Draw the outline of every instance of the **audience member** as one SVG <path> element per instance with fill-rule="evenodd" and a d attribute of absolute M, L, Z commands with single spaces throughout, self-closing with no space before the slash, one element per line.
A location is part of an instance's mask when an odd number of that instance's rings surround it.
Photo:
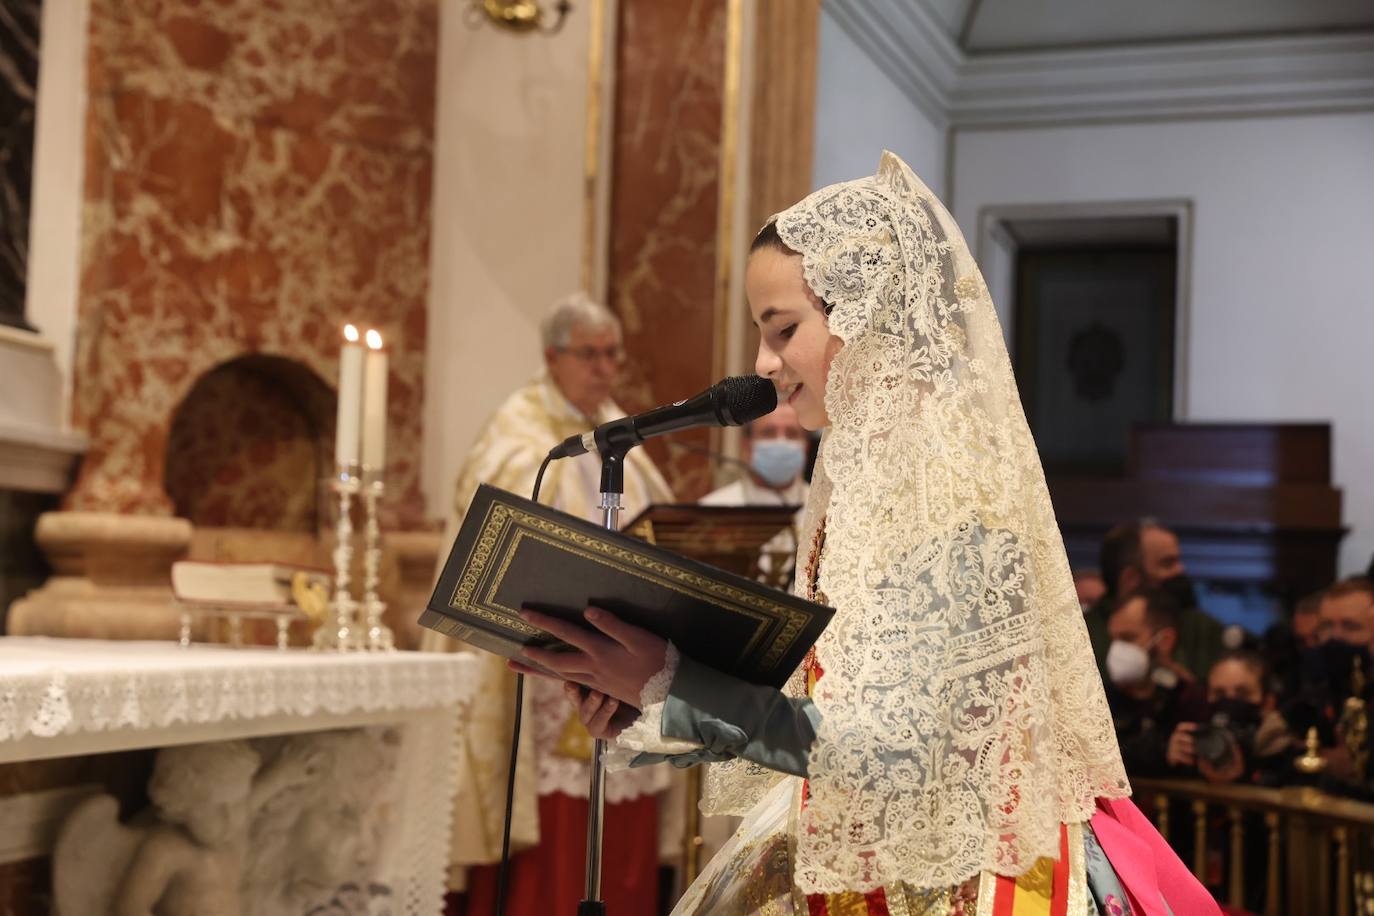
<path fill-rule="evenodd" d="M 1118 525 L 1105 536 L 1101 550 L 1101 575 L 1107 590 L 1105 596 L 1084 615 L 1100 670 L 1106 676 L 1106 654 L 1111 641 L 1107 621 L 1113 609 L 1143 589 L 1159 589 L 1168 593 L 1179 607 L 1178 638 L 1172 660 L 1195 678 L 1207 671 L 1224 650 L 1222 625 L 1199 608 L 1191 581 L 1187 576 L 1177 536 L 1157 522 L 1147 521 Z"/>
<path fill-rule="evenodd" d="M 1292 633 L 1300 648 L 1308 649 L 1316 646 L 1321 639 L 1318 632 L 1319 616 L 1322 593 L 1318 592 L 1304 597 L 1298 601 L 1294 608 L 1291 623 Z"/>
<path fill-rule="evenodd" d="M 1288 617 L 1270 627 L 1265 633 L 1262 644 L 1262 650 L 1275 683 L 1275 689 L 1280 696 L 1291 696 L 1298 690 L 1302 655 L 1319 644 L 1318 625 L 1322 591 L 1303 596 L 1297 601 Z"/>
<path fill-rule="evenodd" d="M 707 494 L 698 502 L 707 506 L 788 505 L 799 507 L 805 504 L 810 487 L 803 474 L 810 445 L 807 432 L 801 424 L 793 407 L 785 402 L 772 412 L 745 426 L 741 441 L 741 455 L 748 472 L 738 479 Z M 796 529 L 800 522 L 800 508 L 792 525 L 781 531 L 763 546 L 758 562 L 759 577 L 765 582 L 784 589 L 790 588 L 798 545 Z"/>
<path fill-rule="evenodd" d="M 1175 773 L 1179 776 L 1202 778 L 1213 783 L 1236 783 L 1281 786 L 1292 772 L 1292 763 L 1301 750 L 1301 745 L 1277 710 L 1277 701 L 1265 660 L 1259 653 L 1244 649 L 1225 652 L 1207 675 L 1207 704 L 1202 719 L 1178 725 L 1170 745 L 1179 747 L 1181 756 L 1191 756 L 1194 764 Z M 1267 853 L 1268 834 L 1261 811 L 1248 811 L 1243 815 L 1242 842 L 1246 861 L 1259 863 Z M 1181 857 L 1194 858 L 1195 815 L 1190 806 L 1182 803 L 1172 806 L 1170 816 L 1178 826 L 1174 847 Z M 1242 872 L 1243 899 L 1249 912 L 1264 912 L 1269 883 L 1262 869 L 1248 868 Z M 1209 813 L 1211 836 L 1226 835 L 1231 815 L 1214 806 Z M 1215 892 L 1234 889 L 1229 870 L 1234 861 L 1217 862 L 1224 871 L 1209 882 Z"/>
<path fill-rule="evenodd" d="M 744 427 L 741 440 L 741 458 L 748 469 L 747 473 L 735 481 L 708 494 L 699 501 L 703 505 L 735 506 L 744 505 L 803 505 L 810 489 L 803 475 L 809 444 L 807 431 L 801 424 L 793 407 L 785 402 L 771 412 Z"/>
<path fill-rule="evenodd" d="M 1321 594 L 1315 633 L 1319 642 L 1336 639 L 1351 645 L 1361 645 L 1374 649 L 1374 603 L 1374 581 L 1361 577 L 1354 577 L 1337 583 Z"/>
<path fill-rule="evenodd" d="M 1100 573 L 1095 569 L 1082 569 L 1073 571 L 1074 583 L 1078 600 L 1082 609 L 1086 613 L 1107 594 L 1106 585 Z"/>
<path fill-rule="evenodd" d="M 1175 732 L 1184 736 L 1176 740 L 1185 757 L 1191 756 L 1198 775 L 1210 782 L 1241 782 L 1277 785 L 1281 783 L 1301 745 L 1278 710 L 1278 702 L 1265 659 L 1257 652 L 1242 649 L 1225 652 L 1208 673 L 1205 714 L 1199 721 L 1180 723 Z"/>
<path fill-rule="evenodd" d="M 1170 742 L 1180 721 L 1198 721 L 1204 702 L 1200 684 L 1172 657 L 1178 645 L 1180 610 L 1173 596 L 1160 589 L 1139 590 L 1119 604 L 1108 620 L 1110 647 L 1106 655 L 1107 678 L 1106 690 L 1125 766 L 1129 776 L 1165 776 L 1171 768 L 1192 765 L 1191 737 Z"/>
<path fill-rule="evenodd" d="M 1374 584 L 1361 576 L 1338 582 L 1322 593 L 1318 613 L 1318 645 L 1301 654 L 1296 688 L 1283 698 L 1280 709 L 1295 734 L 1304 735 L 1312 726 L 1317 729 L 1328 763 L 1326 775 L 1335 783 L 1363 780 L 1363 774 L 1353 773 L 1344 745 L 1341 721 L 1347 700 L 1357 692 L 1367 705 L 1374 701 L 1374 674 L 1371 670 L 1371 638 L 1374 634 Z"/>

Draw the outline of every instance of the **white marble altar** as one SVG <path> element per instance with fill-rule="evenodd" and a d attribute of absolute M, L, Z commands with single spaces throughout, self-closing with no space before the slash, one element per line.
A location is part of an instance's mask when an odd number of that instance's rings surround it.
<path fill-rule="evenodd" d="M 149 792 L 153 808 L 121 825 L 109 796 L 93 795 L 74 805 L 53 855 L 58 898 L 73 868 L 132 888 L 145 882 L 149 893 L 172 894 L 168 869 L 187 885 L 216 889 L 227 913 L 251 903 L 253 913 L 302 912 L 321 903 L 360 913 L 433 914 L 441 909 L 451 820 L 453 735 L 473 702 L 468 657 L 407 652 L 343 654 L 200 646 L 181 648 L 172 643 L 0 637 L 0 763 L 140 748 L 162 747 Z M 215 793 L 206 790 L 205 773 L 214 772 Z"/>

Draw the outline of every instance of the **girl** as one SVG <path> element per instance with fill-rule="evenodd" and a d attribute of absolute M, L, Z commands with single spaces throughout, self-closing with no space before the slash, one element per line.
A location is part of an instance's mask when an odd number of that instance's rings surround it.
<path fill-rule="evenodd" d="M 1038 456 L 1023 414 L 997 318 L 980 274 L 951 216 L 903 162 L 886 152 L 875 176 L 820 189 L 769 222 L 754 241 L 745 279 L 750 308 L 762 336 L 755 370 L 771 380 L 808 428 L 824 430 L 798 558 L 797 590 L 838 611 L 793 682 L 783 692 L 743 683 L 679 655 L 672 646 L 595 608 L 587 611 L 591 632 L 535 614 L 527 618 L 576 647 L 572 653 L 529 650 L 529 658 L 560 674 L 592 733 L 616 739 L 615 757 L 632 765 L 711 762 L 703 811 L 747 815 L 740 829 L 680 901 L 674 913 L 921 914 L 1085 913 L 1208 914 L 1218 909 L 1126 797 L 1129 789 Z"/>

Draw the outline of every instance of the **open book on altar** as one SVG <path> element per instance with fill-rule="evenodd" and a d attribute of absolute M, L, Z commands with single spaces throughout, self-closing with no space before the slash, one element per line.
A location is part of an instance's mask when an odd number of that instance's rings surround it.
<path fill-rule="evenodd" d="M 506 657 L 515 657 L 524 645 L 557 647 L 561 643 L 518 617 L 523 607 L 583 624 L 584 608 L 595 605 L 670 640 L 685 654 L 709 666 L 755 683 L 781 687 L 832 618 L 834 610 L 622 533 L 613 531 L 485 484 L 475 494 L 429 604 L 419 620 L 422 625 Z"/>

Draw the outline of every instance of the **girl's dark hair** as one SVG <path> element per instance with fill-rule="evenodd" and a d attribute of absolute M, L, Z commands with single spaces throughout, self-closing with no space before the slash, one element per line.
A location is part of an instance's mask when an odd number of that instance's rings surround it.
<path fill-rule="evenodd" d="M 775 220 L 770 220 L 761 228 L 752 241 L 750 248 L 750 254 L 765 248 L 772 248 L 786 254 L 800 254 L 788 246 L 779 236 Z"/>

